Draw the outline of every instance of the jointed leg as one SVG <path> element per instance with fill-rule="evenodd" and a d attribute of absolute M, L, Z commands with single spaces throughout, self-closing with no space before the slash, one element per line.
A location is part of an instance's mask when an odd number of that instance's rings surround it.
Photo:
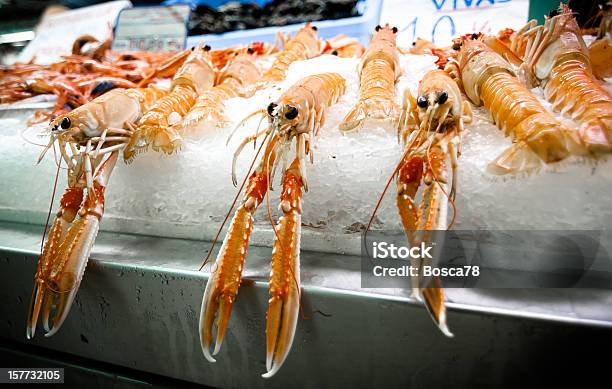
<path fill-rule="evenodd" d="M 203 298 L 199 322 L 201 347 L 206 359 L 211 362 L 215 362 L 214 356 L 219 352 L 229 320 L 233 303 L 237 295 L 242 277 L 242 272 L 254 221 L 253 216 L 257 208 L 264 198 L 268 189 L 269 168 L 276 157 L 276 146 L 277 138 L 273 137 L 266 146 L 266 150 L 256 171 L 250 176 L 242 203 L 235 212 L 231 222 L 226 236 L 216 259 L 216 269 L 210 275 Z M 215 321 L 216 321 L 216 337 L 214 349 L 211 354 L 212 341 Z"/>
<path fill-rule="evenodd" d="M 300 300 L 300 266 L 299 261 L 301 226 L 301 214 L 303 181 L 300 175 L 301 169 L 299 165 L 303 163 L 300 158 L 296 158 L 285 172 L 281 197 L 280 209 L 282 213 L 277 225 L 274 243 L 273 247 L 269 289 L 270 295 L 266 329 L 266 346 L 267 354 L 266 363 L 267 373 L 262 377 L 270 377 L 278 371 L 289 353 L 293 340 L 297 323 Z"/>

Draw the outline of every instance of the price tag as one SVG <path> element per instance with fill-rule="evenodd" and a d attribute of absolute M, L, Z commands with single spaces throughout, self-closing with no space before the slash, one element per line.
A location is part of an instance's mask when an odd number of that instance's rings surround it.
<path fill-rule="evenodd" d="M 187 24 L 190 14 L 190 7 L 184 4 L 164 7 L 141 7 L 123 10 L 118 18 L 112 49 L 118 51 L 178 51 L 184 48 L 187 32 Z"/>
<path fill-rule="evenodd" d="M 384 0 L 381 15 L 381 23 L 387 23 L 399 29 L 397 40 L 400 47 L 409 48 L 417 37 L 431 41 L 440 47 L 450 45 L 453 38 L 461 34 L 480 32 L 494 34 L 505 28 L 519 29 L 527 22 L 529 7 L 529 0 Z"/>
<path fill-rule="evenodd" d="M 126 7 L 131 7 L 131 1 L 120 0 L 58 13 L 47 16 L 36 29 L 34 38 L 22 52 L 19 57 L 19 62 L 28 62 L 33 59 L 36 63 L 47 64 L 62 61 L 62 56 L 71 54 L 71 50 L 74 40 L 82 35 L 90 35 L 101 41 L 108 39 L 112 33 L 112 28 L 119 12 Z"/>

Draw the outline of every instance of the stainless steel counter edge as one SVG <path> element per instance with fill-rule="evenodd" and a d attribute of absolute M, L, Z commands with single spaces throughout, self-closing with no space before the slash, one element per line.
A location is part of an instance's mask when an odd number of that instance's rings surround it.
<path fill-rule="evenodd" d="M 449 322 L 456 338 L 447 339 L 433 326 L 424 308 L 406 296 L 405 290 L 360 290 L 359 258 L 346 256 L 304 252 L 302 256 L 303 310 L 308 318 L 300 320 L 291 354 L 278 375 L 267 381 L 259 376 L 265 372 L 265 321 L 269 248 L 250 247 L 244 282 L 236 302 L 226 340 L 215 364 L 207 363 L 200 350 L 198 327 L 199 310 L 207 274 L 194 271 L 210 244 L 204 242 L 109 233 L 100 233 L 72 311 L 60 332 L 47 339 L 39 331 L 32 344 L 106 362 L 193 382 L 222 387 L 330 387 L 339 385 L 361 387 L 384 384 L 391 387 L 444 385 L 451 378 L 460 386 L 473 385 L 476 366 L 486 362 L 486 368 L 478 373 L 478 382 L 509 385 L 532 368 L 523 355 L 547 353 L 549 360 L 561 357 L 560 340 L 580 339 L 581 347 L 597 347 L 602 334 L 610 338 L 610 292 L 584 289 L 498 290 L 449 289 Z M 25 323 L 42 230 L 40 226 L 0 222 L 0 336 L 25 343 Z M 509 362 L 515 366 L 512 373 L 505 368 Z"/>

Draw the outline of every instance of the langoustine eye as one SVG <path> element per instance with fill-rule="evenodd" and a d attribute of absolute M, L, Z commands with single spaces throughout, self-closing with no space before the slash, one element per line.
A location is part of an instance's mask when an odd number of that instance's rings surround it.
<path fill-rule="evenodd" d="M 428 106 L 428 102 L 426 96 L 422 95 L 423 96 L 419 96 L 417 100 L 417 105 L 422 108 L 426 108 Z"/>
<path fill-rule="evenodd" d="M 444 104 L 448 99 L 448 93 L 445 91 L 444 91 L 440 93 L 437 99 L 437 103 L 440 104 Z"/>
<path fill-rule="evenodd" d="M 267 109 L 268 114 L 271 116 L 273 115 L 274 111 L 278 104 L 277 104 L 273 102 L 271 103 L 270 103 Z"/>
<path fill-rule="evenodd" d="M 289 106 L 289 108 L 285 114 L 285 118 L 289 120 L 295 119 L 298 115 L 298 111 L 297 107 L 291 106 Z"/>
<path fill-rule="evenodd" d="M 66 129 L 70 128 L 71 124 L 71 120 L 67 117 L 64 117 L 61 122 L 60 125 L 60 126 L 62 129 Z"/>

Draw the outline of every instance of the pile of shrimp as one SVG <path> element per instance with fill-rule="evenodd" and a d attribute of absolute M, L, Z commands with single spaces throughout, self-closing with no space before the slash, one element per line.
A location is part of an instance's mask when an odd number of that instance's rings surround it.
<path fill-rule="evenodd" d="M 141 52 L 119 53 L 110 50 L 111 40 L 100 42 L 88 34 L 76 39 L 72 46 L 72 54 L 63 57 L 63 61 L 47 65 L 36 64 L 34 59 L 28 63 L 18 63 L 8 66 L 0 66 L 0 104 L 12 104 L 39 95 L 54 95 L 58 98 L 51 111 L 37 111 L 29 121 L 29 125 L 50 121 L 77 108 L 111 90 L 118 88 L 128 89 L 146 86 L 154 82 L 172 78 L 186 57 L 186 53 L 162 52 Z M 228 48 L 212 50 L 211 59 L 215 69 L 220 72 L 227 66 L 229 59 L 248 48 L 250 52 L 262 58 L 276 56 L 279 51 L 278 46 L 260 42 L 255 42 L 245 47 L 237 46 Z M 360 56 L 364 49 L 356 39 L 340 35 L 325 42 L 325 53 L 341 56 Z"/>
<path fill-rule="evenodd" d="M 76 108 L 115 88 L 123 88 L 128 89 L 146 85 L 156 80 L 172 77 L 181 63 L 181 53 L 167 52 L 141 52 L 117 53 L 110 50 L 110 41 L 100 42 L 89 36 L 79 37 L 74 43 L 71 55 L 63 56 L 63 61 L 47 65 L 36 64 L 32 61 L 28 63 L 20 63 L 0 67 L 0 104 L 10 104 L 39 95 L 54 95 L 58 98 L 53 108 L 49 112 L 39 111 L 30 119 L 29 125 L 51 120 Z M 217 69 L 223 69 L 232 53 L 236 52 L 240 49 L 236 47 L 228 49 L 213 51 L 213 63 Z M 252 48 L 256 54 L 269 54 L 275 50 L 262 43 L 253 43 Z"/>
<path fill-rule="evenodd" d="M 0 68 L 0 103 L 14 103 L 37 95 L 52 94 L 57 96 L 57 101 L 51 112 L 40 112 L 32 119 L 31 123 L 49 120 L 80 106 L 110 90 L 117 88 L 134 88 L 153 71 L 171 57 L 174 53 L 151 53 L 141 52 L 125 54 L 119 54 L 111 51 L 107 42 L 100 43 L 89 37 L 81 37 L 75 41 L 71 55 L 65 56 L 61 62 L 48 65 L 43 65 L 32 63 L 20 63 Z M 95 50 L 84 49 L 93 43 L 97 45 Z"/>

